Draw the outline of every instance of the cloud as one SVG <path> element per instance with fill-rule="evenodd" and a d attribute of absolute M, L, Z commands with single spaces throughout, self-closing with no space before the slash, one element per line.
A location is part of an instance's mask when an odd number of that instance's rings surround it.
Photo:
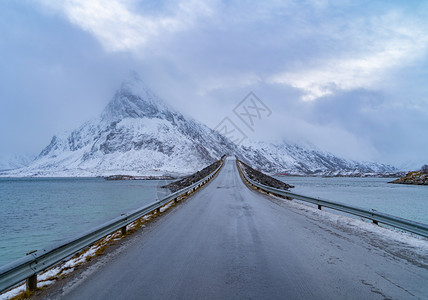
<path fill-rule="evenodd" d="M 329 34 L 333 38 L 339 35 L 345 37 L 349 45 L 326 57 L 320 57 L 298 69 L 274 74 L 268 78 L 268 82 L 289 85 L 303 91 L 302 101 L 310 101 L 333 94 L 337 91 L 347 91 L 355 89 L 377 88 L 388 76 L 388 72 L 398 67 L 406 65 L 423 56 L 428 48 L 428 37 L 425 33 L 427 26 L 421 27 L 421 23 L 408 21 L 405 16 L 397 13 L 389 13 L 381 17 L 375 17 L 367 21 L 361 20 L 355 20 L 356 26 L 339 33 L 331 24 Z"/>
<path fill-rule="evenodd" d="M 94 0 L 73 0 L 59 1 L 39 0 L 39 2 L 52 11 L 63 14 L 72 23 L 93 35 L 103 46 L 109 52 L 135 50 L 150 43 L 150 41 L 158 36 L 184 30 L 192 25 L 195 19 L 202 16 L 207 16 L 211 14 L 211 9 L 208 5 L 200 3 L 196 1 L 186 1 L 176 5 L 174 13 L 167 13 L 156 15 L 144 15 L 137 12 L 133 5 L 134 1 L 108 0 L 110 1 Z"/>
<path fill-rule="evenodd" d="M 202 96 L 207 94 L 216 90 L 222 90 L 242 88 L 248 88 L 258 83 L 263 80 L 257 74 L 253 73 L 244 73 L 236 72 L 236 74 L 227 74 L 222 76 L 212 77 L 208 78 L 200 83 L 200 87 L 198 90 L 198 94 Z"/>

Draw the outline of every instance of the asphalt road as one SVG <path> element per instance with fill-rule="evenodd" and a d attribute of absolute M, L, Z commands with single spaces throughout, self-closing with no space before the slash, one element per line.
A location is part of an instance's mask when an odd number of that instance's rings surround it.
<path fill-rule="evenodd" d="M 234 160 L 228 159 L 222 170 L 212 182 L 188 199 L 173 212 L 161 219 L 147 232 L 128 246 L 116 257 L 60 296 L 67 299 L 278 299 L 428 299 L 428 270 L 425 257 L 418 261 L 417 254 L 405 256 L 406 248 L 397 242 L 373 238 L 373 234 L 360 231 L 350 232 L 349 227 L 330 224 L 311 210 L 298 208 L 296 204 L 286 204 L 287 200 L 275 200 L 249 189 L 240 179 Z"/>

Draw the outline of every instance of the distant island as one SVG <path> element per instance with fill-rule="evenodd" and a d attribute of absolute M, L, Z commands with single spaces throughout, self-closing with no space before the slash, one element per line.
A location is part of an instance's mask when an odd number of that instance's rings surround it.
<path fill-rule="evenodd" d="M 177 178 L 168 175 L 154 176 L 141 176 L 123 175 L 110 175 L 112 176 L 107 176 L 103 177 L 104 179 L 109 180 L 173 180 Z"/>
<path fill-rule="evenodd" d="M 421 169 L 420 171 L 415 171 L 407 173 L 405 176 L 395 180 L 389 183 L 403 184 L 424 185 L 428 185 L 428 165 L 424 165 Z"/>

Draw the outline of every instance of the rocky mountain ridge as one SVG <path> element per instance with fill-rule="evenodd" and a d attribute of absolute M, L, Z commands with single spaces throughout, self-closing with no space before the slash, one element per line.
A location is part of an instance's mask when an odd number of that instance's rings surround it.
<path fill-rule="evenodd" d="M 322 175 L 329 172 L 345 172 L 352 173 L 383 172 L 394 171 L 393 167 L 375 163 L 364 163 L 343 159 L 332 154 L 309 149 L 283 142 L 276 145 L 263 142 L 251 142 L 238 146 L 216 131 L 197 121 L 187 117 L 171 108 L 155 95 L 136 75 L 122 84 L 99 117 L 84 124 L 73 131 L 54 136 L 51 141 L 28 166 L 0 174 L 4 176 L 105 176 L 119 174 L 138 176 L 157 176 L 190 174 L 216 161 L 223 155 L 236 155 L 244 162 L 256 169 L 270 174 L 287 173 L 306 175 Z"/>
<path fill-rule="evenodd" d="M 273 144 L 264 142 L 252 142 L 241 146 L 243 155 L 240 159 L 257 170 L 274 175 L 305 175 L 322 176 L 331 174 L 347 176 L 355 174 L 394 172 L 398 171 L 394 167 L 382 164 L 370 162 L 359 162 L 338 157 L 330 153 L 317 150 L 304 148 L 298 145 L 286 143 Z"/>

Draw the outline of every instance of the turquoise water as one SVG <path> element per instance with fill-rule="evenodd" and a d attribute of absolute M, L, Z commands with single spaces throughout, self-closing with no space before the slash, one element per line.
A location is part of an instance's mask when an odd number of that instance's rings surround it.
<path fill-rule="evenodd" d="M 101 178 L 28 178 L 12 179 L 0 178 L 0 266 L 23 256 L 30 251 L 42 248 L 63 241 L 80 234 L 90 229 L 95 225 L 100 224 L 131 210 L 145 205 L 164 195 L 159 195 L 159 186 L 165 184 L 165 181 L 146 180 L 138 181 L 106 181 Z M 296 186 L 294 192 L 376 210 L 420 222 L 428 224 L 428 186 L 397 185 L 386 183 L 392 179 L 376 178 L 329 178 L 307 177 L 278 177 L 279 179 Z"/>
<path fill-rule="evenodd" d="M 302 194 L 348 204 L 368 209 L 375 209 L 376 211 L 385 213 L 423 223 L 428 224 L 428 186 L 407 185 L 397 184 L 388 184 L 394 179 L 388 178 L 357 178 L 335 177 L 331 178 L 313 177 L 297 177 L 288 176 L 284 177 L 275 177 L 296 187 L 290 191 Z"/>
<path fill-rule="evenodd" d="M 89 230 L 95 225 L 100 224 L 133 209 L 143 206 L 157 199 L 159 191 L 158 187 L 166 181 L 148 180 L 122 181 L 107 181 L 102 178 L 22 178 L 16 179 L 0 178 L 0 266 L 6 263 L 23 256 L 30 251 L 38 249 L 63 241 Z"/>

